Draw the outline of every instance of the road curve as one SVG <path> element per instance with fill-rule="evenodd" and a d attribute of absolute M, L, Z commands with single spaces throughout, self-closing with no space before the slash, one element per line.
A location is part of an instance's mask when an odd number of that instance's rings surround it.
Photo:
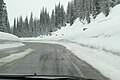
<path fill-rule="evenodd" d="M 83 77 L 90 78 L 100 80 L 109 80 L 109 79 L 105 77 L 98 71 L 84 61 L 83 61 L 76 56 L 64 47 L 60 45 L 54 44 L 38 43 L 24 43 L 26 44 L 25 49 L 30 48 L 35 50 L 28 55 L 21 59 L 19 59 L 9 63 L 2 66 L 0 66 L 0 73 L 3 74 L 32 74 L 36 73 L 40 75 L 62 75 L 79 76 L 77 77 L 81 76 Z"/>

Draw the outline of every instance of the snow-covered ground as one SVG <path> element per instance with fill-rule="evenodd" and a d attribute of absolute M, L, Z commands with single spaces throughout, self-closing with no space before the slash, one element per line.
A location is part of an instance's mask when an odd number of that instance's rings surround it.
<path fill-rule="evenodd" d="M 55 43 L 63 45 L 74 53 L 83 60 L 87 62 L 97 69 L 104 75 L 109 78 L 113 80 L 120 80 L 120 13 L 120 5 L 118 5 L 113 8 L 112 8 L 109 16 L 107 17 L 105 17 L 102 13 L 98 15 L 96 19 L 92 19 L 91 23 L 89 24 L 84 24 L 79 21 L 79 19 L 76 19 L 76 20 L 72 26 L 69 26 L 69 24 L 65 27 L 62 28 L 57 31 L 52 33 L 52 36 L 44 36 L 43 38 L 37 37 L 39 38 L 25 38 L 21 40 L 27 40 L 25 41 L 31 40 L 31 41 L 35 40 L 39 42 L 42 41 L 42 42 Z M 86 28 L 86 29 L 84 32 L 83 29 Z"/>
<path fill-rule="evenodd" d="M 24 46 L 24 45 L 20 39 L 18 37 L 11 34 L 6 33 L 2 32 L 0 32 L 0 51 L 1 49 L 12 48 L 17 47 Z"/>

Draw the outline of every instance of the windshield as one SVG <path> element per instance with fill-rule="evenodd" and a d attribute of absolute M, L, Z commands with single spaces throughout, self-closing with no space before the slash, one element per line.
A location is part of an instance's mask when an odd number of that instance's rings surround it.
<path fill-rule="evenodd" d="M 119 15 L 120 11 L 120 0 L 0 0 L 0 76 L 4 75 L 36 75 L 50 77 L 50 76 L 55 77 L 81 77 L 86 79 L 105 80 L 120 80 L 120 51 L 120 41 L 119 43 L 120 37 L 120 19 Z"/>

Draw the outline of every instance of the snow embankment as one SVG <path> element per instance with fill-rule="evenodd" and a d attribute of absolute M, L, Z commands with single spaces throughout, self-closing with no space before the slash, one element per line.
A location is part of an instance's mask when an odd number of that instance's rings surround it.
<path fill-rule="evenodd" d="M 0 51 L 1 49 L 12 48 L 17 47 L 24 46 L 24 44 L 22 42 L 17 36 L 10 34 L 2 32 L 0 32 Z"/>
<path fill-rule="evenodd" d="M 120 19 L 119 15 L 120 9 L 120 5 L 115 6 L 117 7 L 112 8 L 109 16 L 107 17 L 105 17 L 103 13 L 99 14 L 96 19 L 92 19 L 91 23 L 89 24 L 82 25 L 84 24 L 80 22 L 79 19 L 76 20 L 72 26 L 67 25 L 67 26 L 62 28 L 57 31 L 52 33 L 52 36 L 44 36 L 43 40 L 44 39 L 51 40 L 57 40 L 64 39 L 79 43 L 81 43 L 87 45 L 94 46 L 98 48 L 101 48 L 112 51 L 113 52 L 120 52 L 120 44 L 119 46 L 120 40 Z M 39 41 L 39 38 L 35 39 L 37 40 L 38 39 Z M 85 31 L 83 30 L 86 29 Z"/>
<path fill-rule="evenodd" d="M 91 23 L 89 24 L 87 24 L 83 25 L 79 20 L 79 19 L 76 20 L 72 26 L 70 26 L 64 27 L 56 32 L 52 33 L 52 36 L 50 37 L 43 37 L 46 39 L 50 39 L 50 40 L 52 39 L 57 40 L 64 39 L 72 41 L 78 43 L 80 43 L 91 46 L 104 49 L 109 50 L 113 52 L 119 52 L 120 54 L 120 44 L 119 46 L 120 42 L 120 19 L 119 15 L 120 9 L 120 5 L 117 6 L 112 9 L 111 10 L 110 15 L 107 17 L 106 17 L 101 13 L 102 14 L 98 15 L 96 19 L 92 19 Z M 86 29 L 85 31 L 83 30 Z"/>

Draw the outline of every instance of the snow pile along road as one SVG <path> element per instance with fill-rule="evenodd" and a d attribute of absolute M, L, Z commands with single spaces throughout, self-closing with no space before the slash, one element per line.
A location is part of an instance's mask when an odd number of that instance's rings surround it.
<path fill-rule="evenodd" d="M 0 66 L 5 65 L 5 64 L 13 61 L 24 57 L 25 56 L 29 54 L 33 51 L 35 50 L 32 49 L 29 49 L 25 50 L 25 51 L 20 53 L 12 54 L 11 55 L 0 59 Z"/>
<path fill-rule="evenodd" d="M 65 27 L 62 28 L 57 31 L 52 33 L 52 36 L 45 36 L 42 38 L 26 39 L 22 39 L 25 40 L 34 40 L 47 42 L 51 43 L 52 40 L 52 43 L 56 43 L 57 40 L 57 44 L 60 44 L 65 46 L 79 57 L 83 60 L 87 62 L 97 69 L 104 75 L 109 78 L 113 80 L 120 80 L 120 13 L 120 5 L 118 5 L 113 8 L 112 8 L 110 13 L 108 17 L 105 17 L 103 13 L 99 14 L 96 19 L 90 19 L 92 20 L 90 24 L 84 24 L 79 21 L 79 19 L 76 19 L 76 20 L 72 26 L 69 26 L 69 24 Z"/>
<path fill-rule="evenodd" d="M 24 46 L 24 44 L 22 42 L 17 36 L 10 34 L 2 32 L 0 32 L 0 51 L 1 49 L 12 48 L 17 47 Z"/>
<path fill-rule="evenodd" d="M 20 41 L 17 36 L 10 34 L 2 32 L 0 32 L 0 40 L 5 40 L 16 41 Z"/>

